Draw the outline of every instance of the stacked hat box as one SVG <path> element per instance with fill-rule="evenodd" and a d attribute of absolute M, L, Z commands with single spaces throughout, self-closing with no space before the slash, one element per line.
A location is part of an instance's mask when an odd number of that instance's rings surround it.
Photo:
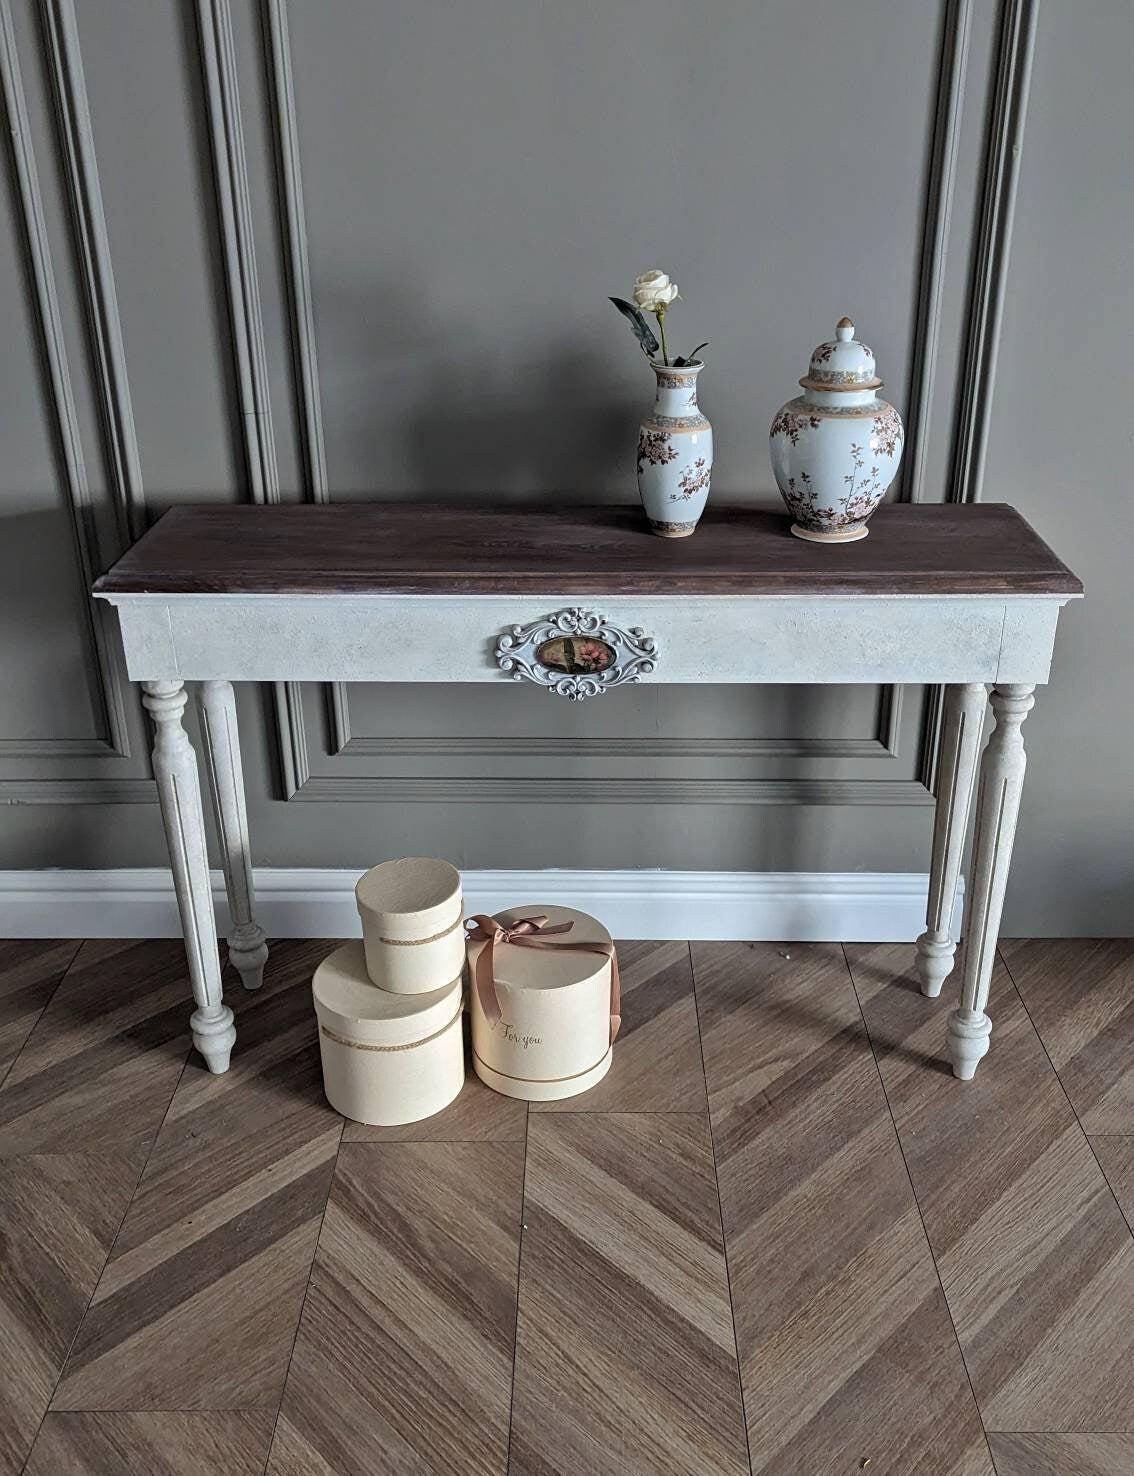
<path fill-rule="evenodd" d="M 462 1029 L 464 942 L 461 886 L 458 871 L 442 859 L 409 858 L 377 864 L 359 879 L 355 892 L 364 937 L 337 949 L 317 967 L 312 982 L 326 1097 L 335 1109 L 353 1120 L 373 1125 L 392 1126 L 417 1121 L 444 1109 L 458 1095 L 465 1079 Z"/>
<path fill-rule="evenodd" d="M 460 978 L 435 990 L 403 995 L 375 987 L 367 973 L 363 942 L 355 940 L 343 945 L 319 965 L 312 980 L 327 1101 L 341 1114 L 356 1121 L 376 1125 L 397 1125 L 429 1117 L 454 1101 L 464 1083 L 464 1052 L 461 1023 L 463 986 Z"/>
<path fill-rule="evenodd" d="M 597 920 L 578 910 L 537 904 L 465 920 L 460 875 L 447 861 L 427 858 L 408 858 L 381 863 L 364 873 L 355 887 L 363 938 L 338 947 L 315 969 L 312 984 L 326 1097 L 339 1113 L 361 1123 L 391 1127 L 428 1118 L 453 1102 L 463 1087 L 465 1070 L 462 1022 L 466 952 L 469 967 L 471 1031 L 475 1072 L 486 1085 L 507 1096 L 538 1102 L 578 1095 L 602 1079 L 610 1068 L 619 1019 L 619 988 L 616 953 L 608 931 Z"/>
<path fill-rule="evenodd" d="M 429 992 L 462 976 L 465 958 L 461 883 L 458 871 L 446 861 L 427 858 L 410 858 L 382 863 L 365 872 L 356 885 L 356 904 L 362 921 L 367 971 L 373 985 L 399 993 Z"/>
<path fill-rule="evenodd" d="M 592 916 L 569 908 L 534 904 L 480 919 L 468 942 L 473 1061 L 475 1073 L 489 1086 L 504 1095 L 534 1101 L 557 1100 L 577 1095 L 603 1079 L 610 1067 L 619 1013 L 616 960 L 610 933 Z"/>

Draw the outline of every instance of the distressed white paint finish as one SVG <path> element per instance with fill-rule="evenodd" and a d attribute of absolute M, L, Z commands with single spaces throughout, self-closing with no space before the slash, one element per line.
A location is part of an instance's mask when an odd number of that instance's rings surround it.
<path fill-rule="evenodd" d="M 255 920 L 251 856 L 236 708 L 231 682 L 210 679 L 199 686 L 197 695 L 206 770 L 221 851 L 221 858 L 232 925 L 228 938 L 229 960 L 239 972 L 245 989 L 260 988 L 268 952 L 264 932 Z"/>
<path fill-rule="evenodd" d="M 235 926 L 235 962 L 253 962 L 264 942 L 255 925 L 231 681 L 502 682 L 510 678 L 495 665 L 499 635 L 577 603 L 578 596 L 160 595 L 115 595 L 130 678 L 142 682 L 159 727 L 159 784 L 195 992 L 194 1038 L 214 1070 L 224 1070 L 235 1032 L 221 999 L 195 763 L 180 721 L 184 679 L 204 681 L 203 709 Z M 965 688 L 964 705 L 986 681 L 998 683 L 992 700 L 1000 719 L 982 769 L 974 877 L 980 880 L 966 934 L 963 1005 L 949 1020 L 949 1047 L 956 1074 L 968 1079 L 987 1047 L 989 1026 L 984 1010 L 1024 765 L 1018 731 L 1035 683 L 1047 680 L 1061 596 L 768 596 L 750 597 L 659 596 L 603 599 L 602 614 L 611 624 L 648 629 L 658 641 L 657 667 L 645 680 L 679 683 L 945 683 Z M 952 955 L 950 912 L 954 906 L 973 725 L 966 719 L 945 746 L 953 770 L 938 815 L 932 896 L 919 955 L 927 994 L 939 991 Z M 851 927 L 825 936 L 868 938 L 869 932 Z M 650 926 L 626 930 L 642 936 L 665 936 Z"/>
<path fill-rule="evenodd" d="M 642 680 L 669 683 L 1041 682 L 1047 680 L 1060 596 L 1017 596 L 993 599 L 962 596 L 762 597 L 655 597 L 603 599 L 593 605 L 613 624 L 647 629 L 658 643 L 656 670 Z M 115 595 L 130 677 L 136 680 L 177 677 L 183 680 L 504 682 L 494 654 L 498 637 L 516 624 L 525 626 L 579 601 L 578 596 Z"/>
<path fill-rule="evenodd" d="M 1032 685 L 1011 684 L 995 686 L 990 698 L 996 721 L 981 762 L 973 851 L 969 882 L 968 910 L 962 954 L 962 1005 L 949 1016 L 947 1043 L 955 1077 L 970 1081 L 988 1048 L 991 1025 L 986 1008 L 1026 764 L 1021 727 L 1034 702 Z"/>
<path fill-rule="evenodd" d="M 923 995 L 936 998 L 953 967 L 956 939 L 950 928 L 976 771 L 987 693 L 983 684 L 960 684 L 949 687 L 944 709 L 939 766 L 939 782 L 933 838 L 931 869 L 925 932 L 917 939 L 917 964 Z"/>
<path fill-rule="evenodd" d="M 235 1036 L 232 1011 L 223 1003 L 221 969 L 214 922 L 208 861 L 196 757 L 181 721 L 187 698 L 183 685 L 176 681 L 158 680 L 143 683 L 143 702 L 155 725 L 153 764 L 196 1008 L 189 1020 L 193 1041 L 212 1073 L 226 1072 Z"/>

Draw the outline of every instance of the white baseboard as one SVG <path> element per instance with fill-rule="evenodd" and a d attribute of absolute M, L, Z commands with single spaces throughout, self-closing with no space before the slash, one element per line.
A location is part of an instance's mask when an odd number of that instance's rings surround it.
<path fill-rule="evenodd" d="M 867 942 L 912 941 L 924 929 L 928 878 L 922 873 L 780 873 L 554 870 L 465 872 L 465 912 L 488 912 L 532 902 L 558 903 L 588 911 L 600 918 L 616 938 L 723 939 Z M 0 871 L 0 938 L 175 937 L 181 932 L 170 871 L 162 869 Z M 360 933 L 353 893 L 357 870 L 262 869 L 255 872 L 257 917 L 270 937 L 349 937 Z M 220 931 L 228 929 L 222 874 L 212 873 Z M 950 931 L 958 937 L 962 881 Z"/>

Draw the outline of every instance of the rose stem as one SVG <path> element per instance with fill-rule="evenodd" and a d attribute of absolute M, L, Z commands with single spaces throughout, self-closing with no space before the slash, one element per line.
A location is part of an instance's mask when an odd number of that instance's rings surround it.
<path fill-rule="evenodd" d="M 669 361 L 666 340 L 664 323 L 665 315 L 665 307 L 660 304 L 655 310 L 655 314 L 658 322 L 664 365 L 669 366 Z"/>

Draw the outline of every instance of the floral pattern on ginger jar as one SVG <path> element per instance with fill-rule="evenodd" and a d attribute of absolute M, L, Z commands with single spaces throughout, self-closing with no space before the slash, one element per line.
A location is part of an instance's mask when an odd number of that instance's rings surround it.
<path fill-rule="evenodd" d="M 697 378 L 704 366 L 700 361 L 678 366 L 654 362 L 650 364 L 657 378 L 656 402 L 640 427 L 637 456 L 637 474 L 640 496 L 653 533 L 666 538 L 687 537 L 694 532 L 709 495 L 713 458 L 713 434 L 711 424 L 698 407 Z"/>
<path fill-rule="evenodd" d="M 896 476 L 902 455 L 904 432 L 899 413 L 874 393 L 883 383 L 876 375 L 873 351 L 854 339 L 855 325 L 845 316 L 837 323 L 835 340 L 820 345 L 812 354 L 807 375 L 799 381 L 805 393 L 784 405 L 773 420 L 770 435 L 771 461 L 778 488 L 793 518 L 791 533 L 806 540 L 825 543 L 849 542 L 868 536 L 867 522 Z"/>

